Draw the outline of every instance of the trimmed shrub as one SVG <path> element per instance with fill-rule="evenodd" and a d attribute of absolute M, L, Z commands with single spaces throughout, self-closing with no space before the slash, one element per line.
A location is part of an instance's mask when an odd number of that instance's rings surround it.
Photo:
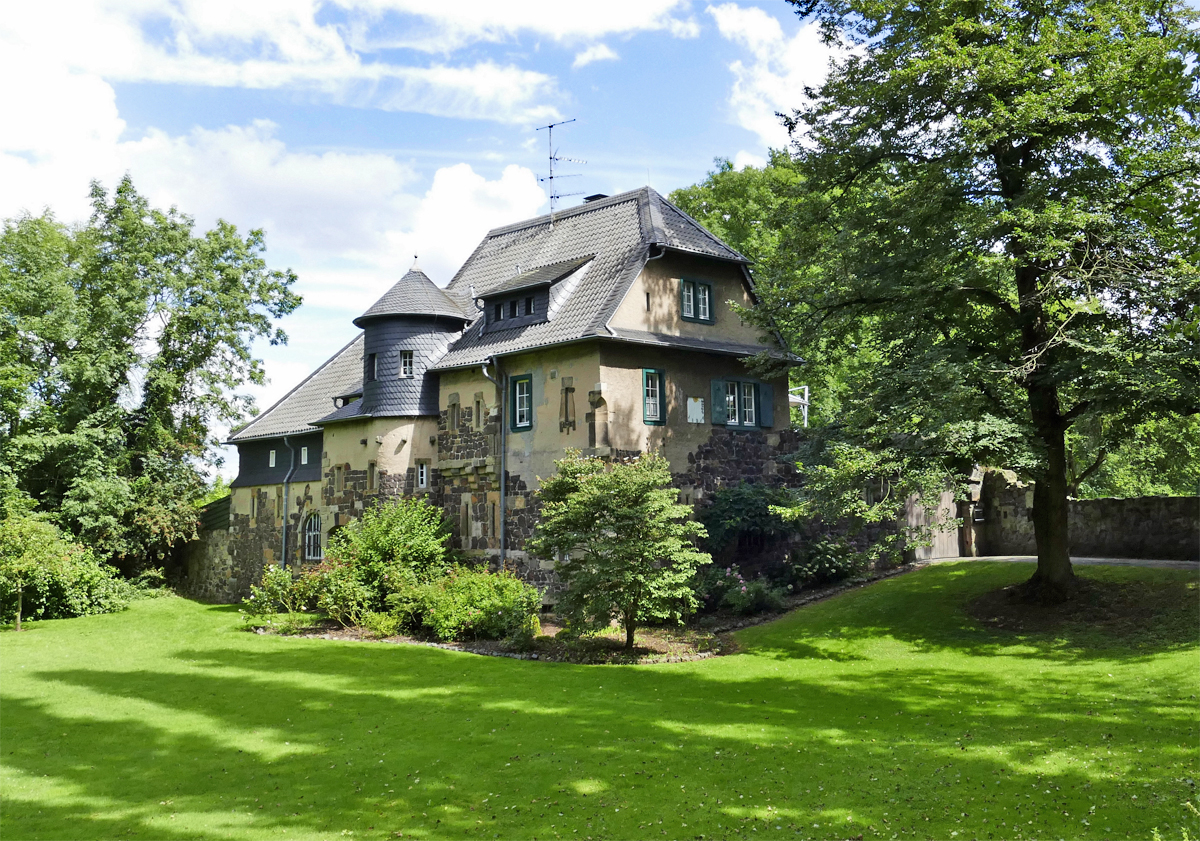
<path fill-rule="evenodd" d="M 363 620 L 363 628 L 376 638 L 385 638 L 395 636 L 402 630 L 402 623 L 399 617 L 389 613 L 371 611 L 365 614 Z"/>
<path fill-rule="evenodd" d="M 120 577 L 115 569 L 99 561 L 90 550 L 66 539 L 58 528 L 52 524 L 32 516 L 14 516 L 0 521 L 0 621 L 11 622 L 15 619 L 20 588 L 22 619 L 54 619 L 114 612 L 124 609 L 130 601 L 141 595 L 138 587 Z"/>
<path fill-rule="evenodd" d="M 536 615 L 540 605 L 540 595 L 535 588 L 521 581 L 511 572 L 490 573 L 481 568 L 455 567 L 444 576 L 402 590 L 391 595 L 388 600 L 392 613 L 410 628 L 423 630 L 442 640 L 463 639 L 532 639 L 538 628 Z"/>
<path fill-rule="evenodd" d="M 850 577 L 863 571 L 865 565 L 858 554 L 843 542 L 822 539 L 808 545 L 801 561 L 791 563 L 791 576 L 793 583 L 799 586 L 824 584 Z"/>

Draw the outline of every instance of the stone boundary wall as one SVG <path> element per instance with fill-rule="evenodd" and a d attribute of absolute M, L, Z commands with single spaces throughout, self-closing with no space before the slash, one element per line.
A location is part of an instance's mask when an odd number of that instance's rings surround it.
<path fill-rule="evenodd" d="M 1070 553 L 1075 556 L 1175 560 L 1200 560 L 1200 497 L 1148 497 L 1071 500 L 1069 512 Z M 984 522 L 975 524 L 980 538 L 979 555 L 1034 555 L 1036 551 L 1032 516 L 1033 488 L 997 471 L 990 471 L 984 476 L 979 503 Z"/>

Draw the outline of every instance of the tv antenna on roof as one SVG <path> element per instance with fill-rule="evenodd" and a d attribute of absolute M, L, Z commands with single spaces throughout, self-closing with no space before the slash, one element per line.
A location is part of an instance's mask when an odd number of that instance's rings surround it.
<path fill-rule="evenodd" d="M 555 186 L 555 179 L 563 178 L 580 177 L 580 174 L 555 174 L 555 162 L 566 162 L 582 164 L 586 164 L 586 161 L 572 158 L 559 156 L 552 142 L 553 128 L 575 122 L 575 118 L 571 119 L 536 128 L 536 130 L 548 130 L 549 176 L 539 179 L 540 182 L 547 183 L 550 191 L 550 223 L 553 228 L 554 216 L 559 199 L 570 196 L 581 195 L 584 191 L 578 191 L 565 193 L 559 192 Z"/>

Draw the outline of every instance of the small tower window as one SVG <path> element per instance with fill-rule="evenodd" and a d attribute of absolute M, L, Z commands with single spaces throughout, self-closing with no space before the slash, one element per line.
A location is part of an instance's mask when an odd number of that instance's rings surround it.
<path fill-rule="evenodd" d="M 429 488 L 429 463 L 426 461 L 417 461 L 417 487 L 421 489 Z"/>
<path fill-rule="evenodd" d="M 273 449 L 269 451 L 268 466 L 273 469 L 276 465 L 276 450 Z"/>
<path fill-rule="evenodd" d="M 399 376 L 404 377 L 414 377 L 414 355 L 412 350 L 402 350 L 399 354 Z"/>
<path fill-rule="evenodd" d="M 308 448 L 309 447 L 305 446 L 300 448 L 300 465 L 308 465 Z"/>
<path fill-rule="evenodd" d="M 372 382 L 376 380 L 377 360 L 377 354 L 373 353 L 367 355 L 365 371 L 365 382 Z"/>

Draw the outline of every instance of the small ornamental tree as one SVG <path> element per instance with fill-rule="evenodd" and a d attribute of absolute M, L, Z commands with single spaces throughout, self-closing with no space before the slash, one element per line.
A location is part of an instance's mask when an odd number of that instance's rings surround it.
<path fill-rule="evenodd" d="M 556 571 L 567 589 L 556 607 L 575 629 L 601 629 L 617 618 L 626 632 L 625 650 L 632 649 L 637 625 L 650 620 L 679 619 L 696 606 L 690 582 L 698 566 L 712 561 L 709 555 L 696 549 L 693 540 L 707 536 L 704 526 L 689 519 L 691 508 L 677 503 L 678 491 L 672 487 L 668 461 L 654 453 L 612 464 L 569 450 L 566 458 L 556 462 L 557 475 L 543 482 L 538 494 L 543 506 L 540 521 L 528 546 L 538 556 L 556 560 Z"/>

